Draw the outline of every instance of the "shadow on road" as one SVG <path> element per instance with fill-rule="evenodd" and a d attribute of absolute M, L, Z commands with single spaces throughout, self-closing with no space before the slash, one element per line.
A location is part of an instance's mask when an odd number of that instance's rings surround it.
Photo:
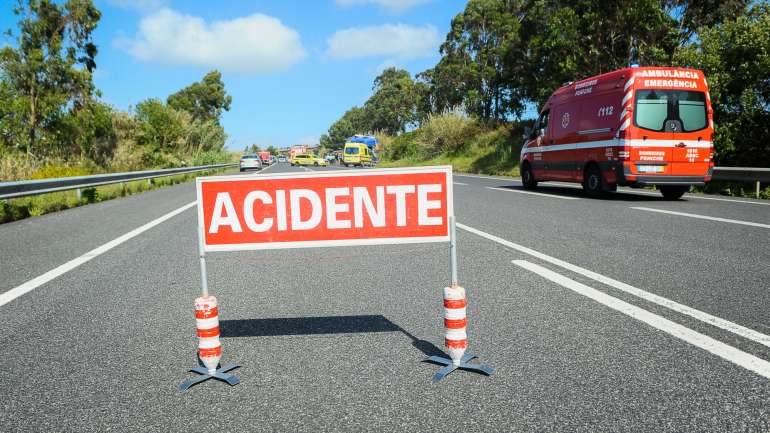
<path fill-rule="evenodd" d="M 495 188 L 517 191 L 534 192 L 544 194 L 550 194 L 556 196 L 560 196 L 582 198 L 589 198 L 582 189 L 569 187 L 564 187 L 548 185 L 540 185 L 533 190 L 525 190 L 522 186 L 516 185 L 499 185 Z M 615 201 L 654 202 L 664 201 L 662 196 L 658 197 L 650 195 L 635 194 L 632 192 L 619 191 L 615 192 L 607 193 L 592 199 L 597 200 Z"/>
<path fill-rule="evenodd" d="M 419 339 L 382 315 L 356 315 L 354 316 L 332 316 L 256 319 L 223 320 L 219 322 L 220 328 L 220 334 L 222 338 L 305 335 L 385 332 L 401 332 L 412 340 L 412 345 L 427 356 L 444 355 L 442 350 L 430 342 Z"/>

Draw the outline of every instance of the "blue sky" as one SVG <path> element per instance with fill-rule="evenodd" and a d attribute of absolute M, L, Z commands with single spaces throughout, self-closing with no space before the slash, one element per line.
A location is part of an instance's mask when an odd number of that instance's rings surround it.
<path fill-rule="evenodd" d="M 372 81 L 385 66 L 399 66 L 414 74 L 431 67 L 439 60 L 438 47 L 447 33 L 451 19 L 464 8 L 465 0 L 94 0 L 103 16 L 93 37 L 99 48 L 95 81 L 107 102 L 123 110 L 150 96 L 162 98 L 200 78 L 211 69 L 219 69 L 233 100 L 231 111 L 224 114 L 222 122 L 229 136 L 228 148 L 241 149 L 248 144 L 285 146 L 296 143 L 313 143 L 349 107 L 362 104 L 371 93 Z M 9 0 L 5 0 L 0 16 L 0 29 L 15 28 L 16 18 L 12 13 Z"/>

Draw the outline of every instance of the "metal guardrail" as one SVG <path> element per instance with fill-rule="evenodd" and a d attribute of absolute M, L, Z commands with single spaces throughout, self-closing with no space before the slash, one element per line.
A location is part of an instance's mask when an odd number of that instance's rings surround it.
<path fill-rule="evenodd" d="M 231 167 L 239 164 L 233 163 L 231 164 L 218 164 L 201 166 L 140 171 L 57 178 L 8 182 L 0 182 L 0 199 L 16 198 L 48 193 L 78 189 L 78 197 L 81 189 L 104 185 L 169 176 L 173 175 Z"/>
<path fill-rule="evenodd" d="M 770 183 L 770 168 L 736 167 L 714 167 L 712 178 L 712 180 L 721 181 L 754 182 L 755 184 L 756 197 L 760 198 L 760 185 L 762 182 L 766 183 Z"/>
<path fill-rule="evenodd" d="M 230 167 L 238 165 L 234 163 L 191 167 L 104 174 L 83 176 L 8 182 L 0 182 L 0 199 L 15 198 L 54 192 L 85 188 L 103 185 L 168 176 L 172 175 Z M 770 183 L 770 168 L 732 167 L 714 167 L 712 180 L 721 181 L 752 182 L 756 183 L 756 194 L 759 198 L 760 183 Z"/>

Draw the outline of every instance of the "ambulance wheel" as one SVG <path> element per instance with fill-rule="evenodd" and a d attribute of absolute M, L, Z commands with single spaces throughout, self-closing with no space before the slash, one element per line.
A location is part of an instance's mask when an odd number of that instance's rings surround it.
<path fill-rule="evenodd" d="M 584 177 L 583 188 L 587 195 L 593 197 L 599 197 L 604 191 L 604 181 L 600 170 L 598 166 L 592 163 L 586 170 Z"/>
<path fill-rule="evenodd" d="M 666 200 L 676 200 L 680 198 L 687 192 L 690 190 L 690 186 L 673 186 L 669 185 L 667 186 L 659 186 L 660 191 L 663 196 Z"/>
<path fill-rule="evenodd" d="M 522 184 L 524 189 L 534 189 L 537 185 L 537 181 L 534 176 L 530 163 L 524 163 L 521 170 Z"/>

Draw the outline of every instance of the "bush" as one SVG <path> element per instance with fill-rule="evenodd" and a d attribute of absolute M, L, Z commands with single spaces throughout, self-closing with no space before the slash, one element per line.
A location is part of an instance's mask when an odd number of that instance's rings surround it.
<path fill-rule="evenodd" d="M 417 159 L 422 157 L 422 149 L 418 142 L 420 138 L 420 131 L 416 130 L 402 134 L 389 140 L 387 144 L 383 142 L 384 153 L 384 157 L 389 160 L 412 159 Z"/>
<path fill-rule="evenodd" d="M 93 174 L 96 170 L 92 168 L 88 168 L 80 166 L 47 165 L 35 171 L 30 177 L 30 179 L 41 179 L 56 178 L 78 176 L 83 176 Z"/>
<path fill-rule="evenodd" d="M 464 149 L 468 144 L 480 131 L 479 123 L 476 120 L 454 112 L 450 112 L 438 115 L 430 115 L 420 128 L 422 132 L 422 145 L 427 149 L 429 154 L 434 155 L 441 153 L 456 154 Z"/>
<path fill-rule="evenodd" d="M 222 150 L 217 151 L 213 150 L 210 151 L 200 152 L 194 155 L 191 160 L 189 166 L 196 166 L 218 164 L 232 162 L 233 160 L 232 154 L 226 151 Z"/>

